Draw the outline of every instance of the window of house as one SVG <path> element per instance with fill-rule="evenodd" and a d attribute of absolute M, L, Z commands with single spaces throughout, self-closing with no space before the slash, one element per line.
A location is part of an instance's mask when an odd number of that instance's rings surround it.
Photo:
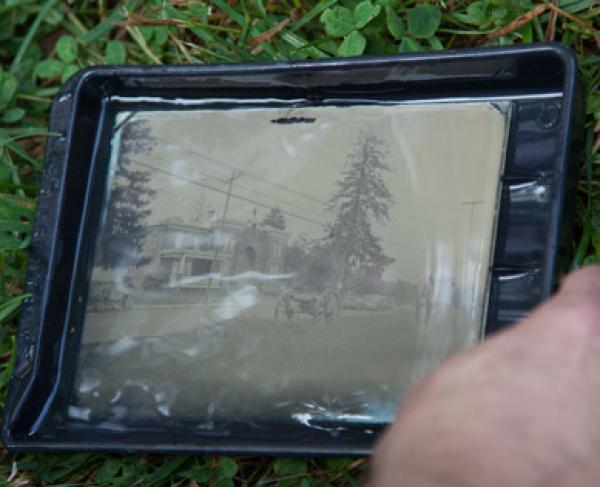
<path fill-rule="evenodd" d="M 212 235 L 207 233 L 202 236 L 201 241 L 200 250 L 204 251 L 208 251 L 212 249 L 211 248 Z"/>
<path fill-rule="evenodd" d="M 194 234 L 190 233 L 184 233 L 183 236 L 183 248 L 189 250 L 193 250 L 194 248 Z"/>
<path fill-rule="evenodd" d="M 167 231 L 167 232 L 164 236 L 164 243 L 163 248 L 170 249 L 177 248 L 177 236 L 178 232 L 172 231 Z"/>
<path fill-rule="evenodd" d="M 191 259 L 192 262 L 190 274 L 194 276 L 205 275 L 212 271 L 214 272 L 217 269 L 211 269 L 211 259 L 193 258 L 195 259 Z"/>

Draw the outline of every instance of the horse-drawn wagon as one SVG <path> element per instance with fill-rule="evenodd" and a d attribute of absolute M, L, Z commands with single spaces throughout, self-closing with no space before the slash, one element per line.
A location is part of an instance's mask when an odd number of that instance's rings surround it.
<path fill-rule="evenodd" d="M 339 315 L 340 309 L 340 299 L 338 294 L 333 289 L 329 288 L 318 294 L 312 294 L 302 293 L 292 290 L 287 290 L 280 295 L 275 308 L 275 318 L 293 320 L 297 318 L 302 314 L 311 316 L 315 321 L 322 319 L 326 322 L 334 322 Z"/>

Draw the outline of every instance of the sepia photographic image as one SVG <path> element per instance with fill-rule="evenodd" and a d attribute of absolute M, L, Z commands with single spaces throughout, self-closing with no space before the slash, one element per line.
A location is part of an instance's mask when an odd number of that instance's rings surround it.
<path fill-rule="evenodd" d="M 323 427 L 329 422 L 388 423 L 407 388 L 449 354 L 477 341 L 481 337 L 498 198 L 510 104 L 470 102 L 272 108 L 256 107 L 120 112 L 115 123 L 106 195 L 96 240 L 74 390 L 68 412 L 70 419 L 110 425 L 178 420 L 208 431 L 226 423 L 268 421 Z"/>

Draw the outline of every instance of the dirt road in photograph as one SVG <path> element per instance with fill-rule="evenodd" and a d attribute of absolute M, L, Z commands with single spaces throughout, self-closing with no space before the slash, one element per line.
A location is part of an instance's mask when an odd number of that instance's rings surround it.
<path fill-rule="evenodd" d="M 379 408 L 386 409 L 387 413 L 414 377 L 429 367 L 450 344 L 441 341 L 442 333 L 425 338 L 415 324 L 415 310 L 407 307 L 375 312 L 342 310 L 338 319 L 332 323 L 305 317 L 296 320 L 274 319 L 272 303 L 263 302 L 233 319 L 217 322 L 210 318 L 215 311 L 199 306 L 158 306 L 134 308 L 129 311 L 90 313 L 86 325 L 89 331 L 102 326 L 135 333 L 122 334 L 102 343 L 89 339 L 83 349 L 78 384 L 80 391 L 79 404 L 98 409 L 100 416 L 114 405 L 124 406 L 130 412 L 188 417 L 207 417 L 214 415 L 229 417 L 249 417 L 269 411 L 286 415 L 302 409 L 354 411 L 360 413 Z M 94 389 L 85 383 L 94 376 Z"/>

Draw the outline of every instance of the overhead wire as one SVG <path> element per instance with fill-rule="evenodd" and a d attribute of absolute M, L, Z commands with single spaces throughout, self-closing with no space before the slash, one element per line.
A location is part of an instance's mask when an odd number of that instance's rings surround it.
<path fill-rule="evenodd" d="M 233 198 L 270 210 L 274 206 L 244 196 L 236 193 L 212 186 L 201 181 L 196 180 L 189 177 L 160 168 L 154 166 L 135 159 L 130 159 L 133 163 L 168 176 L 176 178 L 198 186 L 227 196 L 228 194 Z M 303 221 L 317 225 L 325 229 L 329 227 L 327 223 L 310 218 L 287 210 L 281 209 L 283 214 Z M 413 245 L 407 244 L 399 241 L 386 238 L 381 238 L 385 242 L 404 247 L 413 247 Z"/>

